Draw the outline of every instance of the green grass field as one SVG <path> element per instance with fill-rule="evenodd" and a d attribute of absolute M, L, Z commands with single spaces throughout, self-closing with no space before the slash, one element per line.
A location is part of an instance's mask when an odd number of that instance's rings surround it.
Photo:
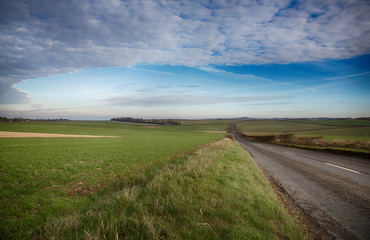
<path fill-rule="evenodd" d="M 181 122 L 181 126 L 168 126 L 165 128 L 173 129 L 177 129 L 193 131 L 217 131 L 222 132 L 220 131 L 225 131 L 225 125 L 231 123 L 235 122 L 234 121 L 228 120 L 184 120 L 182 121 Z"/>
<path fill-rule="evenodd" d="M 292 133 L 297 136 L 321 136 L 328 140 L 342 140 L 365 141 L 370 141 L 370 121 L 354 120 L 332 120 L 320 121 L 316 120 L 308 121 L 285 121 L 271 120 L 245 121 L 237 124 L 246 135 L 271 135 L 288 133 Z"/>
<path fill-rule="evenodd" d="M 320 120 L 302 121 L 298 121 L 300 122 L 304 122 L 314 124 L 324 125 L 335 126 L 366 126 L 370 127 L 370 121 L 362 120 L 351 119 L 348 119 L 344 120 Z"/>
<path fill-rule="evenodd" d="M 98 192 L 108 189 L 117 181 L 129 178 L 166 164 L 171 158 L 177 154 L 190 151 L 199 146 L 222 138 L 224 134 L 193 132 L 191 133 L 177 130 L 165 129 L 154 129 L 131 126 L 133 125 L 105 122 L 76 122 L 42 123 L 34 122 L 30 123 L 0 123 L 0 131 L 16 131 L 46 133 L 81 134 L 108 136 L 118 136 L 114 138 L 0 138 L 0 179 L 1 193 L 0 197 L 1 213 L 1 232 L 7 236 L 15 236 L 27 238 L 29 232 L 35 233 L 35 229 L 42 224 L 51 216 L 64 214 L 72 209 L 91 204 L 93 200 L 92 196 Z"/>
<path fill-rule="evenodd" d="M 223 133 L 200 132 L 216 128 L 224 128 L 224 123 L 220 122 L 213 124 L 208 122 L 203 129 L 193 123 L 186 125 L 181 128 L 143 126 L 142 124 L 132 124 L 105 122 L 87 122 L 69 121 L 67 122 L 44 122 L 0 123 L 0 131 L 95 135 L 102 136 L 116 136 L 112 138 L 0 138 L 0 239 L 117 239 L 153 239 L 170 238 L 229 239 L 240 238 L 269 239 L 276 238 L 301 239 L 305 236 L 276 198 L 266 179 L 243 149 L 237 144 L 230 141 L 215 142 L 223 138 Z M 188 126 L 196 127 L 188 130 Z"/>

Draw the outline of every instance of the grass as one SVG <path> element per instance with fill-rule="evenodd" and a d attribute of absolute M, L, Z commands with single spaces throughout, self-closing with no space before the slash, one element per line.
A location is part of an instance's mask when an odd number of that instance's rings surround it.
<path fill-rule="evenodd" d="M 166 132 L 166 131 L 170 133 L 175 131 L 163 129 L 157 129 L 147 128 L 141 124 L 121 123 L 104 121 L 100 122 L 76 121 L 68 121 L 66 122 L 31 122 L 9 123 L 0 123 L 0 130 L 3 131 L 28 132 L 45 133 L 68 134 L 73 134 L 107 136 L 122 136 L 133 133 L 133 132 L 137 133 Z"/>
<path fill-rule="evenodd" d="M 84 122 L 73 121 L 69 122 L 38 123 L 34 122 L 0 124 L 0 130 L 7 131 L 115 136 L 115 138 L 16 138 L 0 139 L 0 239 L 217 239 L 305 239 L 304 234 L 277 199 L 269 183 L 249 155 L 237 143 L 227 139 L 220 141 L 224 134 L 199 132 L 198 125 L 188 124 L 194 126 L 193 130 L 167 127 L 148 128 L 142 125 L 105 122 Z M 208 122 L 204 126 L 212 128 L 225 125 L 220 122 L 213 124 Z"/>
<path fill-rule="evenodd" d="M 238 123 L 238 127 L 242 129 L 244 134 L 251 135 L 274 135 L 288 133 L 293 133 L 297 136 L 302 137 L 310 137 L 317 136 L 324 137 L 325 140 L 341 140 L 364 141 L 368 141 L 370 140 L 370 122 L 362 120 L 332 120 L 320 121 L 316 120 L 308 121 L 289 121 L 267 120 L 261 121 L 246 121 Z M 369 126 L 369 127 L 358 127 L 360 126 Z"/>
<path fill-rule="evenodd" d="M 334 126 L 366 126 L 370 127 L 370 121 L 353 119 L 347 119 L 345 120 L 317 120 L 303 121 L 299 121 L 299 123 L 302 122 L 313 124 L 325 125 Z"/>
<path fill-rule="evenodd" d="M 225 121 L 217 120 L 213 121 L 209 120 L 208 121 L 198 120 L 190 120 L 188 121 L 181 121 L 182 125 L 180 126 L 163 126 L 137 123 L 115 122 L 88 122 L 82 121 L 52 122 L 32 122 L 10 123 L 0 123 L 0 131 L 11 131 L 47 133 L 74 134 L 88 134 L 118 136 L 123 132 L 131 131 L 158 132 L 158 131 L 165 132 L 182 131 L 186 130 L 191 131 L 220 131 L 224 132 L 225 128 L 225 125 L 231 121 Z"/>
<path fill-rule="evenodd" d="M 326 140 L 322 137 L 298 137 L 293 134 L 267 135 L 260 136 L 256 135 L 248 135 L 242 134 L 247 139 L 262 142 L 272 143 L 277 144 L 314 150 L 329 152 L 333 153 L 360 157 L 369 159 L 370 153 L 370 141 L 361 141 L 339 140 Z"/>
<path fill-rule="evenodd" d="M 219 125 L 219 124 L 223 125 L 235 122 L 234 120 L 184 120 L 180 121 L 182 125 Z"/>
<path fill-rule="evenodd" d="M 358 127 L 354 128 L 350 128 L 330 129 L 326 129 L 313 131 L 295 132 L 293 133 L 297 136 L 303 137 L 316 136 L 320 136 L 324 137 L 325 140 L 339 140 L 360 141 L 369 141 L 370 139 L 370 127 Z"/>
<path fill-rule="evenodd" d="M 205 124 L 203 125 L 191 125 L 173 126 L 167 126 L 164 128 L 169 129 L 175 129 L 193 131 L 212 131 L 225 132 L 225 124 Z"/>
<path fill-rule="evenodd" d="M 269 142 L 287 145 L 297 147 L 334 153 L 369 158 L 370 152 L 370 121 L 350 119 L 346 120 L 320 120 L 302 121 L 284 120 L 245 121 L 238 124 L 238 128 L 242 130 L 244 135 L 251 139 L 264 142 Z M 286 136 L 290 136 L 288 140 Z"/>
<path fill-rule="evenodd" d="M 103 192 L 109 192 L 116 183 L 122 179 L 128 179 L 160 167 L 168 163 L 174 155 L 192 150 L 198 146 L 221 139 L 223 134 L 193 132 L 191 133 L 177 130 L 161 129 L 150 129 L 106 122 L 65 122 L 61 123 L 10 123 L 0 124 L 0 130 L 51 133 L 102 135 L 120 136 L 115 138 L 16 138 L 0 139 L 0 238 L 4 239 L 13 238 L 17 239 L 35 237 L 39 227 L 45 225 L 49 218 L 53 216 L 63 215 L 75 209 L 91 206 L 96 196 Z"/>
<path fill-rule="evenodd" d="M 149 174 L 137 175 L 128 181 L 122 179 L 114 190 L 97 197 L 90 207 L 75 210 L 53 219 L 49 219 L 38 234 L 42 238 L 52 238 L 69 239 L 73 238 L 104 239 L 272 239 L 304 239 L 305 237 L 299 227 L 288 214 L 277 199 L 269 183 L 249 155 L 236 143 L 236 142 L 226 139 L 200 148 L 191 154 L 178 156 L 165 166 Z"/>
<path fill-rule="evenodd" d="M 181 122 L 182 126 L 167 126 L 167 128 L 172 129 L 179 129 L 193 131 L 225 131 L 225 125 L 233 122 L 235 121 L 227 120 L 182 120 Z"/>
<path fill-rule="evenodd" d="M 367 150 L 357 149 L 348 148 L 332 147 L 312 146 L 308 145 L 286 144 L 282 144 L 278 143 L 278 144 L 286 146 L 299 148 L 317 151 L 342 155 L 345 155 L 355 157 L 359 157 L 365 159 L 370 159 L 370 151 Z"/>
<path fill-rule="evenodd" d="M 253 121 L 245 121 L 238 124 L 238 125 L 243 131 L 245 133 L 249 135 L 263 135 L 280 134 L 286 131 L 297 131 L 311 129 L 316 129 L 321 128 L 325 129 L 329 126 L 322 126 L 314 124 L 303 122 L 302 123 L 295 121 L 270 120 L 257 120 Z"/>

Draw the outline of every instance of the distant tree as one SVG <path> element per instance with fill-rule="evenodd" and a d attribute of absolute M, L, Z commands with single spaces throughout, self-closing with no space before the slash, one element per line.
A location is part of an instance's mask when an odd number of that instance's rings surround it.
<path fill-rule="evenodd" d="M 13 122 L 23 122 L 26 120 L 21 117 L 17 117 L 19 118 L 13 118 Z"/>
<path fill-rule="evenodd" d="M 225 130 L 228 134 L 229 133 L 233 132 L 233 128 L 232 124 L 226 124 L 225 126 Z"/>
<path fill-rule="evenodd" d="M 226 124 L 225 127 L 225 131 L 229 133 L 235 132 L 236 133 L 242 133 L 242 131 L 237 124 L 233 123 L 229 123 L 231 124 Z"/>
<path fill-rule="evenodd" d="M 370 121 L 370 117 L 360 117 L 356 119 L 360 120 L 365 120 Z"/>
<path fill-rule="evenodd" d="M 0 122 L 10 122 L 11 120 L 6 117 L 4 117 L 0 116 Z"/>
<path fill-rule="evenodd" d="M 138 123 L 158 124 L 159 125 L 181 125 L 181 122 L 173 121 L 175 120 L 161 119 L 145 119 L 141 118 L 123 117 L 119 117 L 117 118 L 113 118 L 109 121 L 129 122 Z"/>

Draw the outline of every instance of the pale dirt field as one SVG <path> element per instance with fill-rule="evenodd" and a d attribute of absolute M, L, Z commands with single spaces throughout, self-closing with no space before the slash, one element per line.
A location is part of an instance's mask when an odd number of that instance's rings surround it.
<path fill-rule="evenodd" d="M 84 138 L 107 137 L 115 137 L 113 136 L 103 136 L 85 135 L 76 135 L 58 134 L 54 134 L 40 133 L 36 133 L 18 132 L 14 132 L 0 131 L 0 138 L 29 138 L 40 137 L 47 138 L 66 137 L 77 137 Z"/>

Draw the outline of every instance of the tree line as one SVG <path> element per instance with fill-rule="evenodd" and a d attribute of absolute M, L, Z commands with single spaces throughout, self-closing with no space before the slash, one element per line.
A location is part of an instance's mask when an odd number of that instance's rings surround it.
<path fill-rule="evenodd" d="M 229 123 L 231 124 L 226 124 L 225 127 L 225 131 L 228 133 L 242 133 L 242 131 L 236 123 Z"/>
<path fill-rule="evenodd" d="M 62 119 L 64 118 L 56 119 L 31 119 L 19 117 L 13 118 L 9 118 L 1 116 L 0 117 L 0 122 L 24 122 L 41 121 L 46 122 L 63 121 L 69 121 L 69 119 Z"/>
<path fill-rule="evenodd" d="M 127 122 L 135 123 L 139 123 L 156 124 L 161 125 L 181 125 L 181 122 L 173 120 L 165 119 L 145 119 L 141 118 L 123 117 L 119 117 L 117 118 L 113 118 L 109 121 Z"/>

